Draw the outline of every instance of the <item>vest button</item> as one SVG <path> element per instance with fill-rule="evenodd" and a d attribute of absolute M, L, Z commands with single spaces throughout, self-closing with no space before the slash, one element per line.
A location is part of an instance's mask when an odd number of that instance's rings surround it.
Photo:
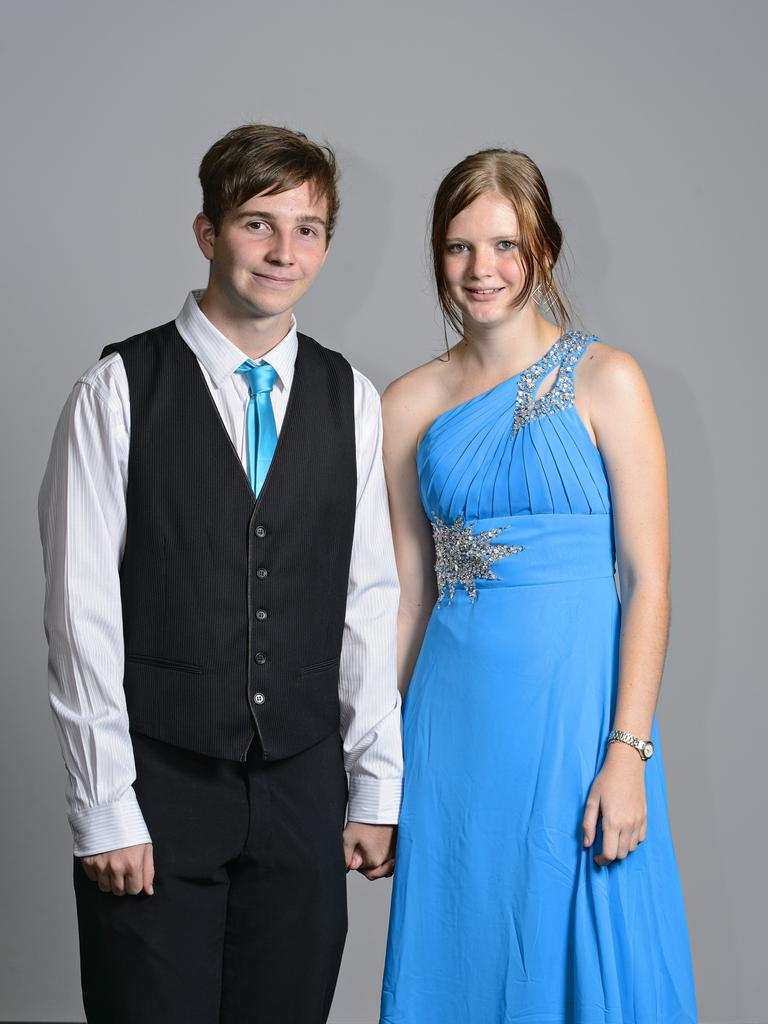
<path fill-rule="evenodd" d="M 267 659 L 266 655 L 262 652 L 256 652 L 254 656 L 254 659 L 258 665 L 263 665 L 266 663 Z"/>
<path fill-rule="evenodd" d="M 257 537 L 262 538 L 266 537 L 266 528 L 262 525 L 257 525 L 254 532 Z"/>
<path fill-rule="evenodd" d="M 253 699 L 256 704 L 261 706 L 265 701 L 265 695 L 259 692 L 254 695 Z"/>
<path fill-rule="evenodd" d="M 265 567 L 261 567 L 257 569 L 256 574 L 259 579 L 266 579 L 268 575 L 268 571 Z"/>
<path fill-rule="evenodd" d="M 266 620 L 268 616 L 267 612 L 263 609 L 258 609 L 255 614 L 256 619 L 260 621 Z"/>

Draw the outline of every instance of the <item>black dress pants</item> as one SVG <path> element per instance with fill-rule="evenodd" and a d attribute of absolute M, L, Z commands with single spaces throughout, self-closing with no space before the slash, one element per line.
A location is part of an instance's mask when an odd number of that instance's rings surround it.
<path fill-rule="evenodd" d="M 105 895 L 87 877 L 78 858 L 74 865 L 84 1003 L 89 1024 L 325 1024 L 330 1009 L 347 930 L 346 877 L 342 840 L 347 792 L 339 734 L 335 733 L 306 751 L 282 761 L 263 762 L 257 752 L 244 764 L 204 757 L 137 734 L 132 735 L 137 771 L 135 790 L 152 838 L 155 867 L 154 895 Z"/>

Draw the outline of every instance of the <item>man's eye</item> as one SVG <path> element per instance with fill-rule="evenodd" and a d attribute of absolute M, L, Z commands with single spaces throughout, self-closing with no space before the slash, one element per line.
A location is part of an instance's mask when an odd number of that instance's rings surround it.
<path fill-rule="evenodd" d="M 317 235 L 317 232 L 312 228 L 307 226 L 303 226 L 299 228 L 300 233 L 307 237 L 313 237 Z"/>
<path fill-rule="evenodd" d="M 264 222 L 256 221 L 250 221 L 247 226 L 251 229 L 257 230 L 268 227 Z"/>

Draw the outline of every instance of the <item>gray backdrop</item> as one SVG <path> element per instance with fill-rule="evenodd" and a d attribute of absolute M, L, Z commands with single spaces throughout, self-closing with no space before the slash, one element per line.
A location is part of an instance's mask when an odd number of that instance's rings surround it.
<path fill-rule="evenodd" d="M 761 788 L 766 714 L 761 604 L 766 573 L 757 438 L 764 415 L 766 368 L 762 311 L 766 217 L 763 199 L 766 5 L 762 3 L 571 3 L 428 0 L 414 4 L 296 0 L 260 6 L 251 2 L 4 2 L 0 6 L 0 58 L 3 332 L 2 379 L 2 772 L 0 1020 L 82 1021 L 63 771 L 47 707 L 41 610 L 43 585 L 34 505 L 56 417 L 74 379 L 106 344 L 175 316 L 189 288 L 204 283 L 206 269 L 189 228 L 199 203 L 196 167 L 207 146 L 227 129 L 248 119 L 284 123 L 335 143 L 344 172 L 342 213 L 337 238 L 320 282 L 298 311 L 302 327 L 345 354 L 380 387 L 440 349 L 442 333 L 425 269 L 427 203 L 444 171 L 468 152 L 492 144 L 521 147 L 542 165 L 567 237 L 572 265 L 571 291 L 586 326 L 637 356 L 650 378 L 668 442 L 673 502 L 674 624 L 660 713 L 673 829 L 684 882 L 702 1022 L 768 1022 L 764 892 L 766 826 Z M 351 878 L 351 931 L 332 1019 L 336 1022 L 375 1022 L 390 884 Z"/>

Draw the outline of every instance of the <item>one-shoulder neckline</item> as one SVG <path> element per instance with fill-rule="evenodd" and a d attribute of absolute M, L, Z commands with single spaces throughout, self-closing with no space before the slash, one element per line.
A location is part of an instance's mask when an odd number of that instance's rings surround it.
<path fill-rule="evenodd" d="M 459 411 L 477 401 L 489 396 L 523 375 L 531 371 L 540 364 L 547 361 L 556 348 L 569 336 L 575 336 L 581 333 L 571 330 L 562 333 L 552 344 L 545 353 L 531 364 L 512 375 L 500 381 L 495 385 L 440 413 L 430 424 L 418 442 L 416 449 L 417 457 L 424 442 L 436 426 L 446 417 Z"/>

